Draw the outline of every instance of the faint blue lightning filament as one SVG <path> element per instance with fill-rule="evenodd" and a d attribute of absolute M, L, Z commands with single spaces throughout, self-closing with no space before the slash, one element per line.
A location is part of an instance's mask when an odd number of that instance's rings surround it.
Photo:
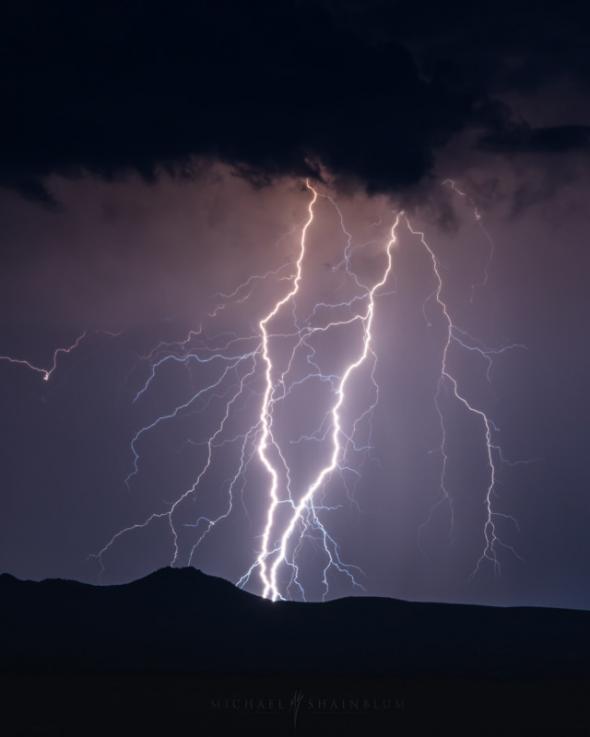
<path fill-rule="evenodd" d="M 446 428 L 440 402 L 442 387 L 446 384 L 450 389 L 453 397 L 472 415 L 482 423 L 488 471 L 488 482 L 484 497 L 485 519 L 483 532 L 484 536 L 484 546 L 472 575 L 476 574 L 484 560 L 491 561 L 496 572 L 500 572 L 500 562 L 498 556 L 498 547 L 505 547 L 516 555 L 516 550 L 499 539 L 495 521 L 499 517 L 511 517 L 505 514 L 496 512 L 494 506 L 494 499 L 497 477 L 497 467 L 495 455 L 502 461 L 501 449 L 493 440 L 494 424 L 486 412 L 470 402 L 460 390 L 458 382 L 448 367 L 448 354 L 453 341 L 457 340 L 462 347 L 467 347 L 464 343 L 457 339 L 455 335 L 463 332 L 455 326 L 443 296 L 443 281 L 437 256 L 427 241 L 424 232 L 414 229 L 406 216 L 405 221 L 409 231 L 418 238 L 430 258 L 436 282 L 434 297 L 443 317 L 445 325 L 445 338 L 441 358 L 440 374 L 435 395 L 435 406 L 439 417 L 441 430 L 441 448 L 442 464 L 440 485 L 442 496 L 441 500 L 448 503 L 451 514 L 451 526 L 454 520 L 454 511 L 453 502 L 446 485 L 446 478 L 448 461 Z"/>
<path fill-rule="evenodd" d="M 56 369 L 59 356 L 69 354 L 78 347 L 87 334 L 87 331 L 83 331 L 75 340 L 72 344 L 55 349 L 52 355 L 52 361 L 48 369 L 38 366 L 27 360 L 5 355 L 0 355 L 0 360 L 17 365 L 22 365 L 31 370 L 41 375 L 43 381 L 48 382 L 52 375 Z"/>

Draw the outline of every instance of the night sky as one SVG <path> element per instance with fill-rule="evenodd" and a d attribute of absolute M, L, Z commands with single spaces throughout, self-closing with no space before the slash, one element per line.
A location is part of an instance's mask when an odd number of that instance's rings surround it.
<path fill-rule="evenodd" d="M 324 522 L 339 544 L 342 559 L 363 569 L 357 576 L 366 594 L 423 600 L 589 607 L 590 511 L 587 436 L 590 357 L 587 319 L 590 117 L 590 52 L 584 3 L 403 4 L 379 1 L 137 3 L 90 5 L 63 2 L 10 4 L 0 12 L 0 254 L 0 354 L 50 368 L 54 351 L 87 334 L 73 352 L 59 355 L 49 381 L 23 364 L 0 360 L 0 570 L 25 578 L 65 577 L 104 584 L 131 580 L 170 563 L 174 547 L 166 518 L 119 538 L 99 562 L 93 557 L 117 531 L 163 511 L 197 478 L 207 456 L 204 444 L 219 422 L 232 382 L 140 438 L 138 473 L 124 483 L 133 467 L 132 439 L 139 429 L 183 404 L 221 373 L 221 366 L 169 360 L 137 402 L 161 342 L 174 343 L 203 326 L 202 347 L 217 345 L 222 334 L 250 335 L 286 285 L 275 277 L 257 282 L 252 297 L 210 316 L 221 292 L 230 293 L 251 275 L 293 266 L 310 197 L 305 181 L 338 203 L 355 249 L 354 265 L 363 278 L 376 280 L 395 213 L 403 208 L 415 229 L 423 231 L 440 262 L 445 301 L 456 324 L 487 347 L 518 346 L 495 356 L 488 383 L 482 355 L 452 347 L 449 362 L 466 396 L 493 419 L 503 454 L 494 495 L 501 573 L 487 561 L 471 576 L 483 548 L 487 471 L 481 426 L 448 396 L 443 398 L 448 436 L 447 487 L 455 503 L 454 531 L 444 503 L 421 528 L 440 496 L 440 428 L 434 402 L 445 329 L 431 295 L 436 286 L 428 255 L 404 225 L 393 253 L 393 275 L 375 307 L 374 340 L 379 401 L 374 411 L 369 451 L 358 453 L 353 474 L 336 475 L 326 484 Z M 256 559 L 268 496 L 268 479 L 254 456 L 231 515 L 209 534 L 192 557 L 193 566 L 236 582 Z M 300 307 L 303 316 L 319 302 L 343 298 L 337 267 L 347 241 L 332 203 L 321 196 L 309 234 Z M 220 513 L 239 454 L 239 443 L 220 446 L 199 492 L 179 511 L 180 550 L 176 565 L 187 565 L 199 517 Z M 325 396 L 309 386 L 276 419 L 289 450 L 295 488 L 301 488 L 318 461 L 318 443 L 293 446 L 289 439 L 317 429 Z M 317 540 L 309 539 L 301 557 L 308 599 L 321 599 L 322 554 Z M 263 387 L 257 379 L 226 431 L 229 440 L 255 420 Z M 323 356 L 339 370 L 358 334 L 337 331 L 322 344 Z M 329 597 L 363 593 L 346 576 L 331 570 Z M 366 370 L 351 394 L 360 407 L 368 395 Z M 245 588 L 261 594 L 256 575 Z M 442 183 L 450 177 L 465 196 Z"/>

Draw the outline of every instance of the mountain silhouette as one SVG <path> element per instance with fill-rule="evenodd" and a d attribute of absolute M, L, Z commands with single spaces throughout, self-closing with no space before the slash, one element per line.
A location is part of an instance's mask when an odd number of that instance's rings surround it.
<path fill-rule="evenodd" d="M 58 683 L 67 683 L 68 693 L 77 693 L 77 704 L 89 698 L 107 705 L 112 684 L 124 678 L 126 696 L 119 708 L 152 678 L 160 684 L 159 702 L 166 703 L 167 683 L 186 683 L 186 677 L 195 678 L 201 693 L 226 692 L 229 683 L 235 693 L 245 693 L 254 682 L 258 689 L 301 689 L 303 684 L 346 684 L 359 683 L 383 690 L 402 689 L 425 704 L 435 704 L 439 715 L 453 709 L 453 700 L 471 694 L 458 710 L 473 716 L 492 707 L 495 717 L 520 709 L 537 734 L 548 718 L 538 705 L 550 699 L 553 718 L 563 727 L 563 712 L 571 718 L 580 703 L 590 671 L 590 612 L 537 608 L 508 608 L 409 602 L 384 598 L 354 597 L 323 603 L 270 602 L 245 592 L 224 581 L 191 568 L 167 569 L 125 585 L 97 586 L 62 580 L 22 581 L 4 573 L 0 578 L 3 625 L 0 629 L 0 673 L 6 694 L 22 720 L 29 699 L 42 688 L 54 694 Z M 157 723 L 140 712 L 143 734 Z M 339 733 L 354 733 L 349 719 L 338 726 Z M 95 694 L 88 696 L 82 686 L 91 677 Z M 272 734 L 290 734 L 284 721 Z M 128 715 L 138 728 L 138 712 Z M 108 734 L 119 734 L 108 721 Z M 87 723 L 80 732 L 94 734 Z M 53 705 L 56 698 L 45 695 L 47 703 Z M 81 729 L 75 719 L 72 734 Z M 256 732 L 272 723 L 268 718 Z M 421 718 L 435 718 L 434 710 Z M 460 722 L 455 717 L 455 733 Z"/>
<path fill-rule="evenodd" d="M 394 599 L 363 597 L 345 598 L 326 603 L 269 602 L 234 587 L 231 583 L 191 568 L 173 569 L 167 568 L 127 585 L 97 586 L 62 580 L 22 581 L 5 574 L 0 577 L 4 625 L 0 632 L 1 669 L 13 671 L 163 671 L 205 673 L 364 673 L 405 676 L 430 674 L 434 675 L 518 677 L 573 676 L 587 674 L 590 661 L 590 612 L 536 608 L 504 608 L 447 604 L 411 603 Z"/>

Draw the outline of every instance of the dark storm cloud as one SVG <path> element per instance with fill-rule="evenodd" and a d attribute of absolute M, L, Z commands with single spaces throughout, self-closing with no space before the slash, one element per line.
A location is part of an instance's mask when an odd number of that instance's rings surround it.
<path fill-rule="evenodd" d="M 264 183 L 281 174 L 318 175 L 322 164 L 339 181 L 360 181 L 369 192 L 394 191 L 419 183 L 431 170 L 435 151 L 468 125 L 483 129 L 484 140 L 496 150 L 529 150 L 523 138 L 515 140 L 509 111 L 492 97 L 496 92 L 535 87 L 562 72 L 583 80 L 590 76 L 577 5 L 563 4 L 554 10 L 512 5 L 509 24 L 501 5 L 461 4 L 428 7 L 387 2 L 245 2 L 222 0 L 215 2 L 173 3 L 21 3 L 2 10 L 0 40 L 3 56 L 0 77 L 0 98 L 4 112 L 0 122 L 0 181 L 27 196 L 53 204 L 42 184 L 44 175 L 94 173 L 110 179 L 132 169 L 149 180 L 163 170 L 190 174 L 192 156 L 226 161 L 255 182 Z M 531 130 L 527 139 L 533 147 L 560 150 L 560 134 Z"/>
<path fill-rule="evenodd" d="M 590 80 L 589 42 L 587 33 L 588 15 L 587 3 L 576 0 L 566 0 L 562 2 L 544 2 L 495 0 L 491 2 L 401 3 L 388 0 L 326 0 L 326 5 L 341 24 L 375 40 L 395 37 L 403 41 L 419 56 L 423 70 L 430 74 L 443 73 L 481 92 L 495 93 L 507 90 L 532 90 L 555 78 L 572 77 L 586 85 Z"/>
<path fill-rule="evenodd" d="M 483 148 L 495 151 L 510 153 L 524 152 L 529 153 L 556 153 L 587 149 L 590 145 L 590 126 L 558 126 L 535 129 L 522 125 L 509 130 L 485 136 L 481 139 L 480 144 Z"/>
<path fill-rule="evenodd" d="M 103 4 L 91 6 L 55 3 L 4 13 L 2 45 L 9 63 L 3 65 L 2 94 L 4 111 L 1 134 L 2 178 L 34 196 L 35 190 L 19 183 L 50 172 L 73 173 L 86 169 L 108 177 L 132 168 L 149 178 L 159 167 L 177 165 L 192 155 L 204 155 L 232 163 L 245 174 L 262 181 L 276 174 L 314 174 L 319 160 L 337 176 L 363 179 L 369 190 L 391 189 L 418 181 L 431 166 L 432 149 L 460 127 L 474 103 L 469 95 L 456 93 L 440 80 L 422 80 L 409 53 L 395 41 L 373 45 L 333 25 L 330 15 L 312 3 L 243 3 L 228 1 L 180 4 L 171 12 L 168 4 Z"/>

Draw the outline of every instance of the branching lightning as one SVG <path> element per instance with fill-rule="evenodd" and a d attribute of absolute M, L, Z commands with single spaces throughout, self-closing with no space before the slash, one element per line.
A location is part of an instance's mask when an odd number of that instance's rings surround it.
<path fill-rule="evenodd" d="M 440 423 L 441 433 L 440 453 L 442 458 L 440 487 L 441 498 L 431 511 L 426 522 L 430 521 L 433 511 L 442 503 L 448 504 L 451 518 L 451 532 L 454 524 L 454 504 L 446 483 L 448 459 L 447 448 L 447 436 L 444 415 L 441 405 L 441 396 L 445 387 L 449 388 L 452 396 L 458 402 L 482 424 L 489 479 L 485 493 L 485 502 L 484 545 L 482 553 L 475 566 L 474 574 L 478 571 L 483 561 L 488 559 L 493 565 L 495 571 L 500 572 L 500 562 L 498 556 L 498 547 L 506 547 L 517 556 L 515 549 L 503 542 L 498 535 L 495 521 L 500 517 L 508 517 L 516 523 L 515 519 L 494 509 L 494 496 L 497 474 L 497 460 L 502 461 L 503 457 L 500 446 L 492 439 L 497 428 L 486 412 L 469 401 L 460 390 L 458 380 L 451 372 L 448 364 L 449 352 L 453 342 L 468 350 L 475 350 L 487 360 L 487 376 L 489 380 L 491 353 L 500 353 L 516 346 L 510 346 L 494 351 L 487 350 L 467 345 L 461 338 L 467 334 L 455 326 L 447 305 L 443 297 L 443 281 L 437 256 L 427 241 L 424 233 L 413 228 L 408 218 L 405 219 L 408 230 L 417 237 L 429 256 L 436 283 L 434 297 L 442 315 L 445 326 L 445 337 L 441 357 L 440 375 L 437 384 L 434 401 Z"/>
<path fill-rule="evenodd" d="M 466 201 L 471 210 L 478 227 L 488 244 L 488 250 L 486 260 L 483 268 L 481 280 L 471 285 L 470 301 L 473 302 L 475 293 L 477 289 L 486 287 L 489 281 L 489 272 L 495 253 L 496 248 L 494 240 L 491 234 L 485 225 L 480 210 L 472 197 L 458 186 L 455 180 L 448 178 L 442 181 L 443 186 L 448 185 L 455 194 Z"/>
<path fill-rule="evenodd" d="M 273 364 L 269 352 L 268 324 L 279 312 L 298 292 L 302 276 L 302 266 L 306 248 L 306 235 L 314 217 L 314 206 L 317 199 L 317 191 L 311 187 L 308 181 L 307 185 L 313 193 L 308 208 L 308 218 L 301 232 L 299 255 L 296 264 L 296 272 L 290 289 L 282 298 L 277 301 L 271 310 L 259 323 L 261 337 L 262 357 L 265 367 L 265 386 L 259 420 L 262 430 L 257 449 L 258 455 L 270 479 L 270 487 L 269 491 L 270 503 L 262 539 L 262 550 L 256 562 L 260 568 L 260 574 L 264 587 L 264 597 L 268 596 L 269 589 L 273 591 L 273 599 L 276 590 L 267 574 L 266 560 L 268 556 L 269 538 L 273 526 L 275 512 L 280 500 L 278 494 L 279 474 L 268 454 L 268 448 L 271 443 L 286 467 L 284 459 L 278 446 L 272 435 L 272 422 L 271 407 L 273 387 Z"/>
<path fill-rule="evenodd" d="M 264 534 L 262 548 L 257 560 L 264 588 L 263 595 L 274 600 L 281 597 L 277 580 L 279 568 L 287 561 L 289 545 L 296 527 L 307 507 L 313 509 L 314 496 L 337 466 L 342 455 L 342 446 L 341 442 L 342 428 L 341 410 L 346 400 L 346 389 L 351 376 L 366 360 L 371 350 L 372 330 L 376 293 L 386 282 L 392 267 L 391 249 L 396 241 L 395 231 L 399 222 L 398 216 L 391 231 L 391 237 L 386 248 L 387 264 L 382 277 L 367 292 L 368 305 L 365 313 L 352 319 L 361 320 L 363 328 L 362 348 L 359 355 L 346 368 L 338 384 L 336 392 L 336 401 L 331 410 L 331 453 L 328 460 L 305 491 L 298 502 L 294 504 L 289 521 L 280 537 L 278 546 L 269 551 L 269 537 L 274 521 L 274 514 L 278 501 L 276 490 L 277 472 L 270 464 L 266 465 L 272 477 L 271 492 L 271 502 Z M 313 219 L 313 205 L 317 198 L 317 192 L 312 188 L 314 195 L 309 208 L 310 216 L 302 234 L 300 264 L 305 252 L 305 234 Z M 276 305 L 265 321 L 273 317 L 281 306 L 296 293 L 298 281 L 288 296 Z M 267 367 L 267 396 L 270 396 L 272 384 L 271 377 L 272 365 L 269 360 Z M 267 559 L 275 554 L 270 569 L 270 576 L 267 571 Z M 266 414 L 268 402 L 263 405 Z M 331 326 L 339 324 L 331 322 Z"/>
<path fill-rule="evenodd" d="M 251 304 L 259 287 L 270 282 L 279 293 L 246 334 L 226 331 L 208 338 L 202 324 L 177 342 L 160 343 L 143 358 L 150 368 L 133 401 L 142 402 L 164 366 L 184 365 L 212 375 L 184 401 L 141 427 L 130 440 L 131 468 L 124 482 L 130 489 L 141 472 L 141 447 L 146 435 L 190 413 L 208 408 L 216 413 L 215 425 L 206 439 L 188 442 L 203 449 L 204 459 L 192 483 L 158 511 L 117 531 L 94 556 L 103 570 L 105 555 L 125 536 L 160 520 L 166 523 L 171 537 L 170 565 L 193 564 L 204 541 L 233 514 L 238 493 L 243 497 L 247 473 L 255 466 L 265 481 L 255 491 L 264 511 L 252 563 L 236 584 L 242 587 L 257 581 L 263 596 L 274 601 L 295 596 L 305 600 L 306 549 L 312 547 L 324 556 L 319 576 L 324 598 L 329 594 L 332 575 L 346 577 L 354 588 L 363 588 L 359 580 L 364 574 L 357 566 L 344 562 L 339 546 L 324 519 L 341 505 L 328 503 L 327 487 L 340 478 L 350 503 L 356 504 L 347 479 L 360 479 L 359 464 L 350 458 L 365 457 L 371 452 L 372 416 L 378 405 L 377 354 L 374 320 L 379 298 L 393 292 L 393 256 L 402 226 L 418 241 L 430 260 L 435 287 L 422 309 L 429 324 L 428 303 L 432 298 L 444 327 L 440 370 L 434 393 L 434 403 L 440 426 L 440 496 L 422 527 L 431 521 L 434 511 L 446 503 L 454 526 L 454 502 L 448 483 L 448 447 L 444 408 L 445 393 L 481 426 L 488 480 L 482 497 L 485 514 L 482 552 L 473 569 L 476 574 L 486 560 L 500 570 L 499 548 L 514 549 L 500 538 L 497 523 L 500 518 L 514 519 L 496 509 L 497 467 L 506 460 L 496 440 L 497 429 L 487 412 L 462 391 L 460 382 L 449 366 L 449 353 L 453 346 L 478 355 L 485 363 L 485 375 L 490 382 L 493 358 L 521 344 L 490 348 L 456 325 L 444 295 L 445 288 L 438 258 L 423 232 L 414 228 L 404 211 L 395 213 L 384 240 L 355 245 L 336 201 L 307 181 L 307 215 L 299 230 L 297 258 L 249 277 L 233 290 L 215 295 L 216 303 L 207 315 L 211 321 L 231 306 Z M 305 287 L 309 241 L 320 199 L 335 211 L 344 240 L 342 258 L 329 269 L 347 281 L 347 297 L 332 301 L 314 300 L 311 309 L 302 315 L 302 292 Z M 219 449 L 235 447 L 236 462 L 228 479 L 225 498 L 216 513 L 199 514 L 189 523 L 183 522 L 189 500 L 195 500 L 212 469 Z M 290 438 L 281 425 L 281 408 L 299 392 L 306 392 L 312 384 L 320 385 L 330 401 L 317 426 Z M 350 354 L 338 369 L 323 369 L 318 347 L 328 334 L 339 334 L 346 334 Z M 289 459 L 289 450 L 296 446 L 313 447 L 320 460 L 304 484 Z M 368 246 L 379 246 L 380 270 L 367 282 L 353 267 L 354 252 Z M 362 383 L 372 398 L 360 410 L 352 411 L 353 386 Z M 494 244 L 484 229 L 491 247 L 482 280 L 471 289 L 487 285 Z M 187 548 L 181 544 L 180 527 L 191 529 L 195 537 Z M 451 180 L 446 180 L 456 194 L 467 199 L 467 195 Z M 481 215 L 472 201 L 468 200 L 481 228 Z M 236 418 L 250 417 L 243 428 Z M 56 366 L 57 353 L 47 379 Z"/>
<path fill-rule="evenodd" d="M 37 365 L 28 360 L 5 355 L 0 355 L 0 361 L 8 362 L 12 364 L 21 365 L 36 373 L 40 374 L 43 381 L 48 382 L 56 369 L 60 355 L 69 354 L 77 348 L 87 335 L 87 331 L 83 331 L 70 345 L 56 348 L 53 352 L 51 362 L 49 367 L 45 368 Z"/>

